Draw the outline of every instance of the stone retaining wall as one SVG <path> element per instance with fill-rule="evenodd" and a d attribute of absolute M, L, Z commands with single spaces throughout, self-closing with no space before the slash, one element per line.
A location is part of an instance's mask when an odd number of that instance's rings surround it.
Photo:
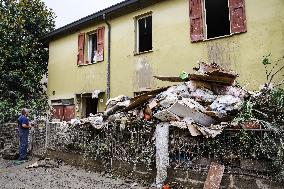
<path fill-rule="evenodd" d="M 32 139 L 33 154 L 39 155 L 45 152 L 47 156 L 63 160 L 69 164 L 76 166 L 83 166 L 87 169 L 98 172 L 106 173 L 111 173 L 119 177 L 130 178 L 146 184 L 150 184 L 154 182 L 156 174 L 155 155 L 155 124 L 142 121 L 132 122 L 131 127 L 119 124 L 110 124 L 106 127 L 101 129 L 95 129 L 90 125 L 73 126 L 73 125 L 60 123 L 38 124 L 33 132 Z M 195 138 L 191 137 L 188 131 L 175 128 L 171 128 L 169 149 L 170 153 L 170 165 L 167 182 L 174 188 L 203 188 L 211 161 L 219 161 L 226 166 L 225 173 L 222 181 L 221 188 L 247 188 L 251 189 L 258 188 L 282 188 L 283 184 L 275 182 L 273 168 L 270 162 L 265 160 L 258 160 L 244 159 L 232 157 L 228 158 L 223 157 L 219 157 L 216 149 L 209 149 L 209 153 L 204 153 L 208 147 L 204 138 Z M 0 154 L 7 154 L 8 149 L 12 152 L 17 152 L 18 146 L 17 124 L 5 124 L 0 126 Z M 238 145 L 234 139 L 234 134 L 223 136 L 228 145 L 217 149 L 233 149 L 234 145 Z"/>
<path fill-rule="evenodd" d="M 0 124 L 0 156 L 3 156 L 3 158 L 8 159 L 17 159 L 18 155 L 19 144 L 18 127 L 16 123 L 8 123 L 4 124 Z M 46 147 L 45 149 L 46 143 L 46 127 L 45 122 L 40 122 L 36 124 L 35 124 L 33 129 L 31 131 L 30 129 L 29 142 L 28 154 L 38 155 L 42 155 L 45 153 Z"/>

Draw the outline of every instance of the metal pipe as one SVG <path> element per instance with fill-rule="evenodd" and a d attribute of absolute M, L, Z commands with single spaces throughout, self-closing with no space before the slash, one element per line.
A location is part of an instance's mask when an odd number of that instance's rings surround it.
<path fill-rule="evenodd" d="M 111 58 L 110 54 L 111 52 L 111 27 L 110 23 L 106 20 L 106 14 L 103 14 L 103 18 L 108 27 L 108 53 L 107 68 L 107 99 L 110 99 L 110 92 L 111 88 L 110 83 L 110 70 L 111 66 L 110 68 L 111 64 L 110 66 Z"/>

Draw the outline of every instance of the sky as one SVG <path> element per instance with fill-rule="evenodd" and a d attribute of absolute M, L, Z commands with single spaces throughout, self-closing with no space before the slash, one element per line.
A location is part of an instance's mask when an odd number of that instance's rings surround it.
<path fill-rule="evenodd" d="M 43 0 L 49 9 L 50 7 L 56 15 L 55 23 L 57 28 L 61 27 L 72 22 L 101 10 L 110 6 L 118 3 L 124 1 L 122 0 Z"/>

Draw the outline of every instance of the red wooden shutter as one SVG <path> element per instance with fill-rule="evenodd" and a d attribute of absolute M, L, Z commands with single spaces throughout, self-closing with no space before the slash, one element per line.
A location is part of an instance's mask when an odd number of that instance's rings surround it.
<path fill-rule="evenodd" d="M 202 15 L 203 11 L 202 6 L 202 0 L 190 0 L 189 2 L 189 6 L 190 12 L 189 10 L 190 22 L 190 29 L 191 41 L 193 42 L 200 41 L 204 39 L 203 24 L 203 20 Z"/>
<path fill-rule="evenodd" d="M 78 51 L 77 60 L 77 64 L 80 65 L 84 64 L 84 54 L 85 38 L 85 33 L 80 33 L 78 36 Z"/>
<path fill-rule="evenodd" d="M 52 117 L 55 119 L 59 119 L 61 122 L 63 119 L 64 113 L 63 106 L 61 105 L 54 105 L 53 108 Z"/>
<path fill-rule="evenodd" d="M 70 120 L 75 118 L 75 105 L 68 105 L 64 107 L 64 121 L 72 121 Z"/>
<path fill-rule="evenodd" d="M 231 28 L 231 32 L 232 34 L 237 33 L 245 32 L 247 31 L 246 24 L 245 5 L 245 4 L 244 0 L 229 0 L 230 16 Z"/>
<path fill-rule="evenodd" d="M 104 59 L 104 39 L 105 27 L 99 27 L 97 30 L 97 61 L 103 61 Z"/>

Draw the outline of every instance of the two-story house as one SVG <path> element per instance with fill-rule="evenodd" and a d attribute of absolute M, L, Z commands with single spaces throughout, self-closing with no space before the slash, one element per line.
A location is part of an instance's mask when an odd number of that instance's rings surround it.
<path fill-rule="evenodd" d="M 81 19 L 51 32 L 44 37 L 49 46 L 48 81 L 48 94 L 50 103 L 55 109 L 54 117 L 61 119 L 68 120 L 76 116 L 84 117 L 104 110 L 107 99 L 113 97 L 124 94 L 130 96 L 145 91 L 168 85 L 169 83 L 156 80 L 152 77 L 158 75 L 175 76 L 184 71 L 190 72 L 197 65 L 197 61 L 215 62 L 240 74 L 238 81 L 249 88 L 257 88 L 259 84 L 265 82 L 264 69 L 260 63 L 263 56 L 272 52 L 277 58 L 284 55 L 284 0 L 127 0 Z"/>

